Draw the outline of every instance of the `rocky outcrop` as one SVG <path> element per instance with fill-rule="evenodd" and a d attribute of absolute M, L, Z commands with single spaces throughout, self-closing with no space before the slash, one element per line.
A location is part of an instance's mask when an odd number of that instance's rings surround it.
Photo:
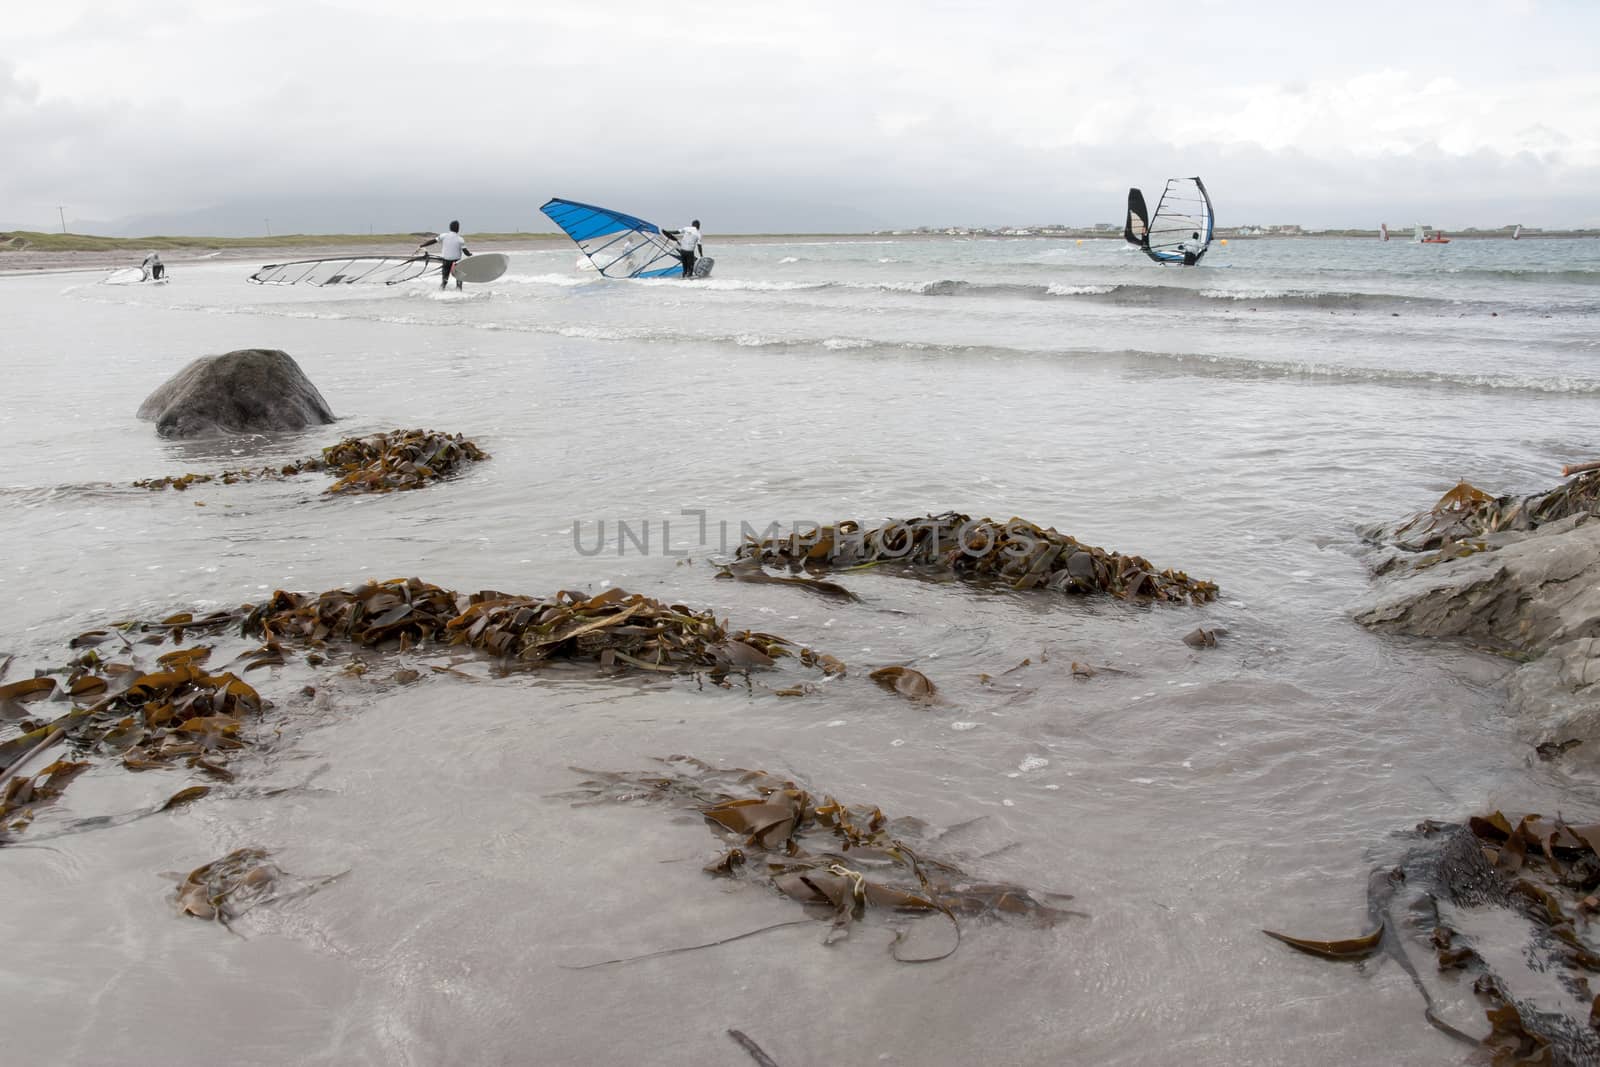
<path fill-rule="evenodd" d="M 1508 678 L 1509 705 L 1521 732 L 1535 745 L 1576 740 L 1583 742 L 1572 754 L 1579 763 L 1600 765 L 1600 678 L 1600 515 L 1576 513 L 1528 531 L 1494 533 L 1470 545 L 1457 544 L 1458 557 L 1425 557 L 1423 566 L 1384 582 L 1371 601 L 1356 612 L 1356 620 L 1376 630 L 1419 636 L 1466 639 L 1532 659 Z"/>
<path fill-rule="evenodd" d="M 1471 638 L 1535 655 L 1569 639 L 1600 635 L 1600 521 L 1581 513 L 1523 534 L 1500 534 L 1469 555 L 1444 560 L 1396 579 L 1382 588 L 1375 601 L 1356 614 L 1359 622 L 1376 629 L 1422 636 Z"/>
<path fill-rule="evenodd" d="M 1558 644 L 1540 658 L 1517 669 L 1508 680 L 1509 703 L 1517 715 L 1522 732 L 1544 754 L 1551 745 L 1558 754 L 1570 746 L 1575 749 L 1567 759 L 1588 767 L 1600 766 L 1600 684 L 1600 639 L 1589 637 Z"/>
<path fill-rule="evenodd" d="M 186 438 L 225 433 L 290 431 L 331 423 L 336 420 L 326 401 L 289 354 L 278 350 L 248 349 L 196 359 L 155 391 L 138 407 L 138 418 L 155 421 L 157 432 L 164 437 Z"/>

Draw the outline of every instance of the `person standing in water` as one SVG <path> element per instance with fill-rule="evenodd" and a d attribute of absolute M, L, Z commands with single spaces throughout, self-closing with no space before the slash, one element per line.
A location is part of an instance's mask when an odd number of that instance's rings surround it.
<path fill-rule="evenodd" d="M 141 268 L 145 273 L 147 279 L 159 281 L 164 277 L 165 268 L 158 253 L 153 251 L 142 260 Z"/>
<path fill-rule="evenodd" d="M 1198 232 L 1192 232 L 1190 240 L 1180 245 L 1183 255 L 1183 265 L 1190 266 L 1196 265 L 1200 256 L 1204 250 L 1204 244 L 1201 240 Z"/>
<path fill-rule="evenodd" d="M 677 240 L 679 257 L 683 265 L 682 278 L 687 279 L 693 278 L 696 260 L 703 255 L 701 244 L 700 220 L 694 219 L 690 225 L 680 230 L 662 230 L 664 235 Z"/>
<path fill-rule="evenodd" d="M 472 255 L 460 234 L 460 223 L 456 220 L 452 220 L 447 231 L 418 245 L 417 251 L 421 251 L 431 245 L 438 244 L 440 248 L 440 257 L 443 261 L 441 272 L 441 289 L 446 288 L 454 272 L 454 268 L 462 257 Z M 456 278 L 456 289 L 462 289 L 462 282 Z"/>

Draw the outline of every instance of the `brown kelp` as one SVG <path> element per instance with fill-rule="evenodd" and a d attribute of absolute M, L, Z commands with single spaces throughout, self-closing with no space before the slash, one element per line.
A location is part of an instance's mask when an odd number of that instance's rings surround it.
<path fill-rule="evenodd" d="M 228 925 L 249 911 L 266 904 L 301 897 L 337 879 L 343 875 L 300 878 L 290 875 L 270 859 L 272 852 L 258 847 L 245 847 L 195 869 L 186 875 L 169 874 L 178 884 L 175 894 L 175 903 L 180 914 Z"/>
<path fill-rule="evenodd" d="M 360 673 L 373 652 L 444 653 L 463 647 L 490 655 L 505 667 L 538 668 L 557 662 L 591 663 L 607 674 L 642 672 L 697 675 L 725 687 L 788 656 L 826 676 L 845 673 L 843 663 L 777 635 L 731 628 L 712 614 L 613 588 L 597 595 L 564 591 L 545 597 L 487 591 L 459 593 L 411 577 L 310 594 L 278 591 L 263 603 L 200 615 L 185 611 L 158 621 L 127 621 L 83 633 L 71 641 L 72 657 L 64 664 L 0 687 L 0 718 L 15 722 L 19 732 L 0 744 L 0 840 L 31 822 L 33 809 L 55 798 L 87 764 L 57 763 L 29 778 L 19 774 L 36 756 L 64 744 L 78 757 L 98 756 L 135 772 L 181 765 L 214 781 L 231 782 L 230 755 L 253 744 L 263 713 L 272 706 L 242 675 L 282 665 L 299 652 L 310 666 L 327 664 L 343 654 Z M 150 658 L 146 648 L 234 629 L 258 642 L 223 668 L 211 669 L 214 644 L 186 645 Z M 390 676 L 395 685 L 417 680 L 422 674 L 409 667 Z M 460 674 L 451 665 L 431 665 L 436 674 Z"/>
<path fill-rule="evenodd" d="M 1303 951 L 1331 959 L 1358 959 L 1385 947 L 1411 974 L 1426 1000 L 1428 1020 L 1454 1037 L 1479 1042 L 1438 1018 L 1427 987 L 1396 940 L 1409 931 L 1432 951 L 1439 971 L 1469 974 L 1489 1027 L 1481 1040 L 1494 1064 L 1589 1064 L 1600 1062 L 1600 1000 L 1590 983 L 1600 971 L 1600 949 L 1595 922 L 1600 906 L 1600 824 L 1576 825 L 1537 814 L 1509 817 L 1498 811 L 1472 819 L 1464 826 L 1425 822 L 1417 828 L 1418 845 L 1395 867 L 1374 872 L 1369 884 L 1369 914 L 1381 924 L 1370 935 L 1345 941 L 1317 942 L 1266 932 Z M 1526 920 L 1526 939 L 1505 949 L 1503 922 L 1488 921 L 1485 927 L 1497 945 L 1492 953 L 1475 939 L 1476 916 L 1495 909 L 1514 913 Z"/>
<path fill-rule="evenodd" d="M 745 630 L 731 631 L 713 615 L 614 588 L 595 595 L 563 591 L 547 598 L 485 591 L 464 595 L 410 577 L 317 594 L 278 593 L 243 616 L 245 634 L 316 647 L 342 641 L 368 647 L 404 650 L 427 643 L 469 646 L 522 664 L 536 666 L 552 660 L 589 660 L 606 670 L 630 668 L 661 673 L 702 673 L 719 683 L 732 673 L 773 666 L 779 657 L 798 655 L 803 663 L 819 662 L 816 654 L 776 635 Z"/>
<path fill-rule="evenodd" d="M 960 945 L 960 917 L 1022 918 L 1046 926 L 1082 913 L 1055 908 L 1020 886 L 976 881 L 956 866 L 921 855 L 908 841 L 923 829 L 920 819 L 890 819 L 877 806 L 845 805 L 824 794 L 820 799 L 792 781 L 757 770 L 718 768 L 681 754 L 661 760 L 666 770 L 634 773 L 579 771 L 589 777 L 571 795 L 583 802 L 658 800 L 696 809 L 726 848 L 705 870 L 708 874 L 753 880 L 799 902 L 826 912 L 831 922 L 825 944 L 849 935 L 850 926 L 871 911 L 903 915 L 944 915 L 956 930 L 949 948 L 933 956 L 903 956 L 898 949 L 904 933 L 898 930 L 891 951 L 901 962 L 924 962 L 947 957 Z M 1062 894 L 1046 894 L 1062 901 L 1071 898 Z"/>
<path fill-rule="evenodd" d="M 933 700 L 938 692 L 934 683 L 918 670 L 904 666 L 895 665 L 873 670 L 868 677 L 882 687 L 914 701 L 927 702 Z"/>
<path fill-rule="evenodd" d="M 1202 603 L 1216 598 L 1217 585 L 1169 569 L 1160 571 L 1142 557 L 1110 552 L 1017 517 L 1001 522 L 951 512 L 891 522 L 869 529 L 849 520 L 781 537 L 749 538 L 737 549 L 737 558 L 794 571 L 819 572 L 890 564 L 919 573 L 942 573 L 969 582 L 998 584 L 1020 590 L 1040 588 L 1073 594 L 1105 592 L 1123 599 Z"/>
<path fill-rule="evenodd" d="M 1512 495 L 1494 496 L 1463 481 L 1444 494 L 1430 509 L 1414 514 L 1391 528 L 1370 530 L 1369 539 L 1387 542 L 1410 552 L 1439 551 L 1460 555 L 1489 535 L 1505 531 L 1528 531 L 1575 514 L 1600 512 L 1600 470 L 1580 474 L 1555 489 L 1524 497 Z"/>
<path fill-rule="evenodd" d="M 360 437 L 350 437 L 323 449 L 321 454 L 280 466 L 232 470 L 216 474 L 191 473 L 133 482 L 137 488 L 184 490 L 198 484 L 214 482 L 231 485 L 241 481 L 285 479 L 312 472 L 326 472 L 337 478 L 325 493 L 385 492 L 419 488 L 458 473 L 466 464 L 491 458 L 469 438 L 426 430 L 397 430 Z"/>
<path fill-rule="evenodd" d="M 203 667 L 213 650 L 208 646 L 192 646 L 165 653 L 148 667 L 102 657 L 98 650 L 89 647 L 63 666 L 32 680 L 52 682 L 51 689 L 72 704 L 70 710 L 44 721 L 27 717 L 19 722 L 22 733 L 0 744 L 0 781 L 8 780 L 0 820 L 3 831 L 16 832 L 32 821 L 34 808 L 57 797 L 71 779 L 91 765 L 87 762 L 58 761 L 30 779 L 18 773 L 35 755 L 62 743 L 81 756 L 100 756 L 137 772 L 181 763 L 210 777 L 228 780 L 232 775 L 223 765 L 230 753 L 246 745 L 242 732 L 248 717 L 259 714 L 266 704 L 254 688 L 230 671 L 212 672 Z M 174 635 L 181 641 L 184 624 L 194 624 L 193 616 L 185 614 L 152 625 L 161 631 L 158 641 Z M 78 647 L 103 640 L 108 631 L 93 631 L 74 640 Z M 180 791 L 162 807 L 169 808 L 193 799 Z M 200 627 L 234 619 L 231 615 L 201 621 Z"/>

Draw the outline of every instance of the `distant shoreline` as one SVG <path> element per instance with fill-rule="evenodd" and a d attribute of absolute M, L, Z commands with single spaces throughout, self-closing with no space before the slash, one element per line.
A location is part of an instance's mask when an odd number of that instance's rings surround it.
<path fill-rule="evenodd" d="M 223 237 L 167 237 L 116 238 L 90 235 L 16 232 L 0 234 L 0 276 L 102 271 L 137 265 L 149 251 L 162 252 L 164 261 L 175 267 L 192 262 L 245 262 L 257 264 L 346 255 L 410 255 L 422 234 L 366 234 L 288 235 L 237 238 Z M 797 243 L 850 241 L 1017 240 L 1121 240 L 1120 232 L 1076 230 L 1043 234 L 1007 234 L 992 232 L 920 232 L 809 234 L 708 234 L 709 245 L 783 241 Z M 469 245 L 481 249 L 522 248 L 540 250 L 573 246 L 565 235 L 540 233 L 467 234 Z M 1291 234 L 1235 234 L 1219 231 L 1218 238 L 1231 241 L 1349 239 L 1378 240 L 1377 231 L 1331 231 Z M 1600 236 L 1600 230 L 1524 232 L 1522 240 L 1573 239 Z M 1510 240 L 1504 231 L 1447 233 L 1451 241 Z M 1392 234 L 1390 243 L 1411 244 L 1410 238 Z"/>

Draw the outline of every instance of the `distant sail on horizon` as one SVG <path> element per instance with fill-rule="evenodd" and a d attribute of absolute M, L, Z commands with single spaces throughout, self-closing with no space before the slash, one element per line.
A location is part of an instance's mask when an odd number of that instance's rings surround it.
<path fill-rule="evenodd" d="M 1389 232 L 1386 223 L 1380 223 L 1380 239 L 1387 242 L 1390 238 Z"/>
<path fill-rule="evenodd" d="M 1201 179 L 1196 177 L 1169 179 L 1153 215 L 1148 216 L 1142 190 L 1130 187 L 1124 233 L 1125 240 L 1140 247 L 1152 259 L 1161 263 L 1197 264 L 1208 249 L 1214 235 L 1214 215 L 1209 195 Z"/>

